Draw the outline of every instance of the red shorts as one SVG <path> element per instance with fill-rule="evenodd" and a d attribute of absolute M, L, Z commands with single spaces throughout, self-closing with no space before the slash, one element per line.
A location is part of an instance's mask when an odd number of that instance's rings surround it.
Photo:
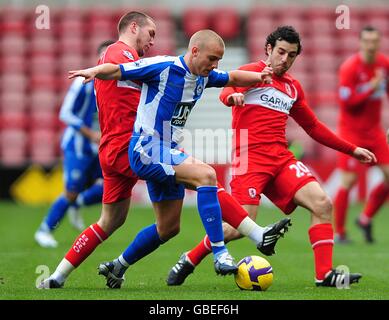
<path fill-rule="evenodd" d="M 389 145 L 387 144 L 386 137 L 385 133 L 381 130 L 371 139 L 371 143 L 364 143 L 361 141 L 356 141 L 355 139 L 345 136 L 344 138 L 349 141 L 359 146 L 367 149 L 374 153 L 377 159 L 377 163 L 372 165 L 389 165 Z M 338 156 L 338 160 L 337 167 L 345 171 L 353 171 L 357 169 L 360 164 L 358 160 L 348 155 L 339 152 Z"/>
<path fill-rule="evenodd" d="M 120 150 L 106 147 L 99 150 L 99 158 L 104 180 L 103 197 L 102 202 L 107 204 L 117 202 L 131 197 L 132 190 L 138 179 L 137 175 L 131 170 L 128 157 L 128 149 L 124 148 Z"/>
<path fill-rule="evenodd" d="M 259 205 L 260 197 L 261 192 L 267 197 L 279 208 L 286 214 L 292 213 L 297 206 L 293 200 L 295 194 L 298 190 L 309 182 L 313 181 L 317 181 L 308 168 L 300 161 L 294 158 L 289 160 L 281 167 L 277 171 L 274 175 L 268 172 L 250 172 L 246 174 L 233 176 L 232 180 L 230 184 L 233 198 L 234 196 L 241 205 Z"/>

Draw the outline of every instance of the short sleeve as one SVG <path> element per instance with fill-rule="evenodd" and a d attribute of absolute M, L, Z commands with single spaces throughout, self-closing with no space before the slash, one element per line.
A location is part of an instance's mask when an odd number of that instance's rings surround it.
<path fill-rule="evenodd" d="M 221 70 L 215 69 L 210 72 L 208 77 L 208 81 L 206 85 L 207 88 L 212 87 L 223 87 L 227 84 L 229 80 L 229 76 L 227 72 Z"/>

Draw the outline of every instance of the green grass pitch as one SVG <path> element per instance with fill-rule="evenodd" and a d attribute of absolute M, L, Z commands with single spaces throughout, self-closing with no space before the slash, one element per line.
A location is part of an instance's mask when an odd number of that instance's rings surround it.
<path fill-rule="evenodd" d="M 353 285 L 350 289 L 318 288 L 314 286 L 313 254 L 308 240 L 309 214 L 303 209 L 296 210 L 291 216 L 293 225 L 284 239 L 280 240 L 276 247 L 277 254 L 268 258 L 274 269 L 274 282 L 267 292 L 252 292 L 240 291 L 236 286 L 232 276 L 221 277 L 216 275 L 213 269 L 212 259 L 209 255 L 181 287 L 168 287 L 165 282 L 168 271 L 175 263 L 182 252 L 189 249 L 203 237 L 203 231 L 199 217 L 195 208 L 185 207 L 182 214 L 181 231 L 179 235 L 162 246 L 158 250 L 129 268 L 126 274 L 126 280 L 121 290 L 111 290 L 107 288 L 103 277 L 97 275 L 96 267 L 101 262 L 116 258 L 127 246 L 138 230 L 154 221 L 152 209 L 133 207 L 124 226 L 94 252 L 69 278 L 62 290 L 39 290 L 35 288 L 36 279 L 42 275 L 42 265 L 53 271 L 79 233 L 72 229 L 66 217 L 54 234 L 60 245 L 55 249 L 42 249 L 34 242 L 33 235 L 41 220 L 47 211 L 47 207 L 28 207 L 3 201 L 0 205 L 0 300 L 78 299 L 87 300 L 152 300 L 159 299 L 174 300 L 178 299 L 191 300 L 273 300 L 328 299 L 332 300 L 353 299 L 389 299 L 388 282 L 389 206 L 382 208 L 374 223 L 374 232 L 377 242 L 373 245 L 368 245 L 363 242 L 361 235 L 354 225 L 354 220 L 362 206 L 351 207 L 348 223 L 350 236 L 355 243 L 345 246 L 335 246 L 334 255 L 334 265 L 345 265 L 352 271 L 360 272 L 364 275 L 359 284 Z M 230 253 L 238 260 L 245 256 L 260 254 L 248 239 L 242 239 L 229 244 Z M 279 220 L 283 216 L 277 209 L 261 208 L 257 222 L 263 225 Z M 99 206 L 82 209 L 86 222 L 91 223 L 97 220 L 100 210 Z"/>

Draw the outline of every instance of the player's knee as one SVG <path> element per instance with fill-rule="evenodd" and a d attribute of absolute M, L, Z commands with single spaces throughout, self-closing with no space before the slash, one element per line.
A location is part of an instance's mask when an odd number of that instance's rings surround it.
<path fill-rule="evenodd" d="M 315 200 L 314 209 L 314 213 L 320 220 L 327 221 L 331 221 L 332 217 L 333 205 L 331 200 L 330 197 L 324 194 L 325 195 L 321 195 Z"/>
<path fill-rule="evenodd" d="M 67 200 L 72 203 L 75 202 L 78 196 L 78 193 L 74 192 L 72 192 L 66 191 L 64 195 Z"/>
<path fill-rule="evenodd" d="M 180 231 L 180 226 L 179 224 L 175 224 L 173 225 L 162 227 L 157 226 L 158 234 L 161 240 L 166 241 L 176 236 Z"/>
<path fill-rule="evenodd" d="M 227 242 L 241 238 L 242 236 L 239 232 L 228 224 L 227 223 L 223 223 L 223 226 L 224 240 L 226 244 Z"/>
<path fill-rule="evenodd" d="M 216 185 L 217 181 L 216 173 L 214 169 L 210 166 L 208 165 L 202 165 L 201 172 L 198 177 L 199 183 L 199 185 Z"/>

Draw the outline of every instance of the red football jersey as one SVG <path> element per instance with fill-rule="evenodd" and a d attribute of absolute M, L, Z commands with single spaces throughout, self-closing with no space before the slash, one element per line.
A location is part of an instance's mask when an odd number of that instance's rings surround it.
<path fill-rule="evenodd" d="M 383 81 L 380 87 L 374 91 L 369 82 L 375 76 L 376 70 L 381 69 L 387 78 L 389 75 L 389 60 L 381 53 L 377 54 L 376 61 L 372 64 L 367 64 L 363 61 L 360 53 L 357 53 L 346 60 L 341 66 L 339 70 L 339 100 L 340 106 L 339 129 L 340 134 L 359 144 L 363 144 L 370 141 L 375 137 L 377 132 L 381 131 L 381 117 L 382 99 L 386 92 L 389 92 L 389 88 L 387 81 Z"/>
<path fill-rule="evenodd" d="M 319 142 L 336 150 L 351 154 L 356 146 L 339 138 L 320 122 L 308 106 L 300 83 L 287 73 L 280 77 L 273 75 L 271 84 L 257 84 L 253 86 L 241 88 L 231 87 L 223 89 L 219 99 L 228 106 L 227 100 L 229 95 L 235 92 L 239 92 L 245 94 L 245 106 L 232 106 L 232 126 L 234 130 L 233 149 L 233 166 L 246 166 L 241 162 L 247 159 L 247 172 L 260 171 L 268 172 L 270 166 L 277 166 L 277 164 L 285 163 L 289 158 L 293 158 L 293 154 L 289 151 L 286 136 L 286 130 L 287 120 L 289 115 L 313 138 Z M 243 65 L 239 70 L 261 72 L 266 65 L 264 61 Z M 243 135 L 247 133 L 247 140 Z"/>
<path fill-rule="evenodd" d="M 141 88 L 141 84 L 133 81 L 109 80 L 103 80 L 95 79 L 96 98 L 101 132 L 101 136 L 100 149 L 104 148 L 109 145 L 113 152 L 120 152 L 120 150 L 127 148 L 131 137 L 136 116 L 137 109 L 140 98 Z M 120 64 L 135 61 L 139 59 L 137 51 L 120 41 L 117 41 L 106 49 L 105 54 L 99 59 L 99 64 L 106 63 Z"/>

